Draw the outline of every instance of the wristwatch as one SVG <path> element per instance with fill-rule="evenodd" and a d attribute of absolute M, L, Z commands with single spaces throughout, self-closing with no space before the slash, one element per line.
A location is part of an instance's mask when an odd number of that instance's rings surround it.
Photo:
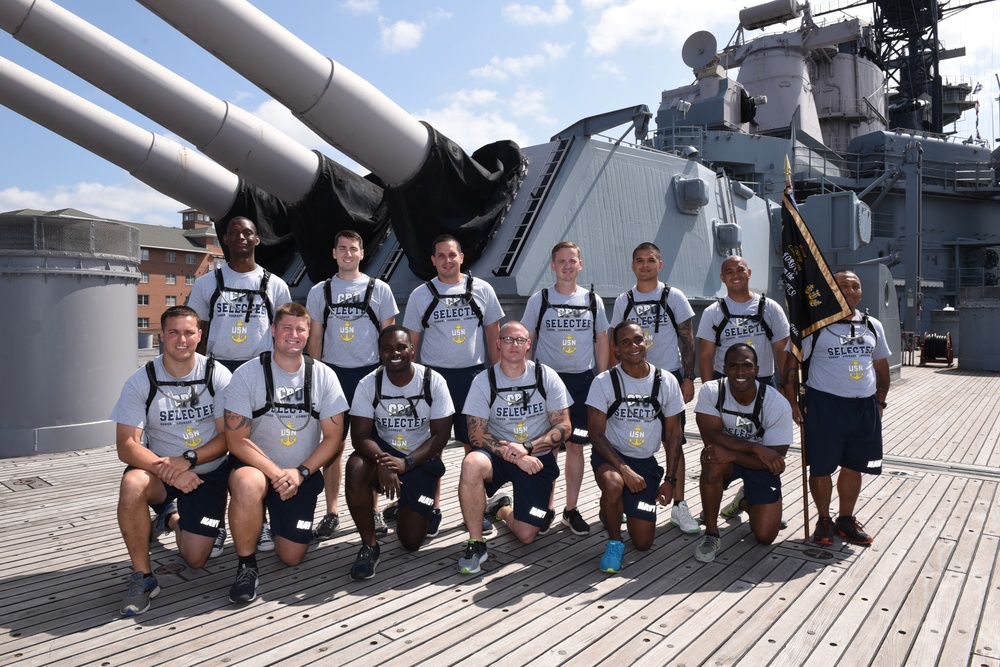
<path fill-rule="evenodd" d="M 412 455 L 407 455 L 404 459 L 405 464 L 408 470 L 412 470 L 416 465 L 414 459 Z"/>
<path fill-rule="evenodd" d="M 664 477 L 664 481 L 668 482 L 672 485 L 676 485 L 677 481 L 676 477 L 668 475 Z"/>
<path fill-rule="evenodd" d="M 524 448 L 528 455 L 531 455 L 533 451 L 534 445 L 529 441 L 524 444 Z"/>
<path fill-rule="evenodd" d="M 683 375 L 683 379 L 694 381 L 695 380 L 697 376 L 693 373 L 686 373 Z"/>
<path fill-rule="evenodd" d="M 303 481 L 307 481 L 311 474 L 310 468 L 304 465 L 300 465 L 297 469 L 302 477 Z"/>
<path fill-rule="evenodd" d="M 191 470 L 198 464 L 198 456 L 196 450 L 189 450 L 184 452 L 182 456 L 185 460 L 189 462 Z"/>

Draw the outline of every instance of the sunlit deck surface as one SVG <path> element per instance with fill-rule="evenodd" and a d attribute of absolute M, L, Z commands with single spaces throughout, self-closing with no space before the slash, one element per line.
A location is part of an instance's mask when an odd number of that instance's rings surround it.
<path fill-rule="evenodd" d="M 0 664 L 9 665 L 347 665 L 568 665 L 1000 665 L 1000 564 L 998 560 L 1000 449 L 1000 379 L 996 374 L 907 366 L 888 396 L 885 474 L 866 479 L 856 513 L 876 540 L 869 549 L 838 542 L 832 550 L 805 544 L 799 450 L 792 449 L 784 480 L 785 528 L 773 546 L 759 546 L 741 521 L 723 523 L 723 550 L 714 564 L 700 564 L 691 557 L 697 536 L 681 535 L 661 510 L 654 549 L 640 554 L 627 546 L 625 568 L 612 577 L 597 570 L 606 535 L 598 522 L 598 493 L 588 466 L 581 510 L 593 527 L 589 537 L 576 537 L 562 526 L 524 547 L 504 527 L 490 543 L 492 557 L 479 576 L 461 576 L 455 569 L 465 541 L 456 494 L 461 448 L 447 448 L 443 531 L 417 554 L 406 553 L 392 535 L 382 541 L 382 560 L 374 580 L 356 583 L 347 576 L 360 542 L 341 499 L 342 528 L 334 539 L 313 547 L 301 567 L 283 567 L 273 553 L 260 556 L 261 578 L 258 600 L 243 608 L 227 602 L 237 560 L 231 543 L 203 572 L 185 568 L 168 534 L 151 549 L 162 591 L 148 612 L 131 620 L 118 617 L 130 568 L 114 516 L 121 466 L 113 448 L 0 461 Z M 689 413 L 687 495 L 694 515 L 700 511 L 697 478 L 700 442 Z"/>

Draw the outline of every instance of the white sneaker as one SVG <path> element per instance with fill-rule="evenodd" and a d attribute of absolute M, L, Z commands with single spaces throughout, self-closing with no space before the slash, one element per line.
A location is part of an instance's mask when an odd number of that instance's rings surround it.
<path fill-rule="evenodd" d="M 672 507 L 670 522 L 681 530 L 681 532 L 688 534 L 698 534 L 701 530 L 700 526 L 693 518 L 685 501 L 681 501 Z"/>
<path fill-rule="evenodd" d="M 266 552 L 273 551 L 275 546 L 268 522 L 264 522 L 257 542 L 257 552 Z"/>

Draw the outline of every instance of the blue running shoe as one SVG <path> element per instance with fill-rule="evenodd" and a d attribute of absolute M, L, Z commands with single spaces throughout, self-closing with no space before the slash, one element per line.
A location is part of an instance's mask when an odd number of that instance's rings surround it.
<path fill-rule="evenodd" d="M 624 546 L 623 542 L 616 540 L 608 540 L 606 546 L 605 552 L 601 559 L 599 567 L 602 572 L 612 574 L 620 572 L 622 566 L 622 562 L 624 551 Z"/>

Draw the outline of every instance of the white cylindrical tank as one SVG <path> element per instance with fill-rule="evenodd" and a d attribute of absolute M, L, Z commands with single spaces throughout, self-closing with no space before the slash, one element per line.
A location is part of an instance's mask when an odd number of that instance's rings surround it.
<path fill-rule="evenodd" d="M 125 379 L 137 366 L 136 331 L 136 305 L 140 250 L 138 229 L 124 224 L 95 219 L 0 214 L 0 298 L 8 321 L 0 333 L 0 457 L 13 457 L 107 446 L 115 443 L 115 424 L 108 419 Z"/>

